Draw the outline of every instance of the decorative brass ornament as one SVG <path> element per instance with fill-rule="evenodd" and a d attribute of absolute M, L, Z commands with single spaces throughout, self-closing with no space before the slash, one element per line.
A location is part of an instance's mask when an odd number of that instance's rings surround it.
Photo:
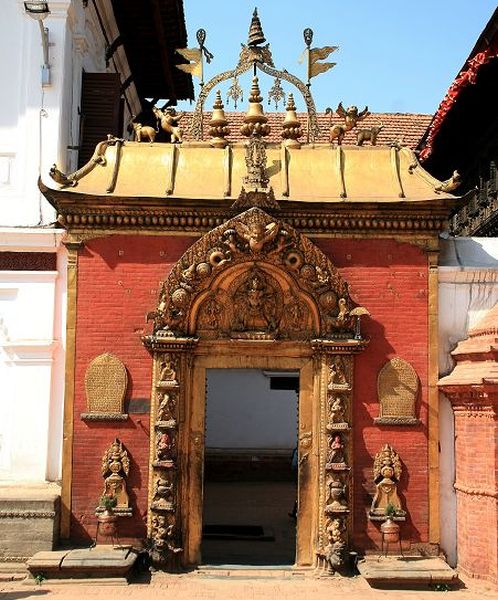
<path fill-rule="evenodd" d="M 244 124 L 241 128 L 241 133 L 246 137 L 256 136 L 261 137 L 267 136 L 270 132 L 270 127 L 267 123 L 268 119 L 264 114 L 263 108 L 261 103 L 263 99 L 261 95 L 257 76 L 254 76 L 252 80 L 251 92 L 248 100 L 249 102 L 249 108 L 247 113 L 244 118 Z"/>
<path fill-rule="evenodd" d="M 85 176 L 94 169 L 96 165 L 106 165 L 105 153 L 108 146 L 117 145 L 119 147 L 124 143 L 124 139 L 115 137 L 109 134 L 108 135 L 106 140 L 98 143 L 92 156 L 86 164 L 76 171 L 68 175 L 66 175 L 57 168 L 56 164 L 53 165 L 49 172 L 50 177 L 63 187 L 73 187 L 77 185 L 78 180 Z"/>
<path fill-rule="evenodd" d="M 148 141 L 152 144 L 155 140 L 157 132 L 153 127 L 144 125 L 133 120 L 136 117 L 133 117 L 131 123 L 133 128 L 134 136 L 136 142 Z"/>
<path fill-rule="evenodd" d="M 176 52 L 189 61 L 189 64 L 184 64 L 174 65 L 179 69 L 196 77 L 198 77 L 203 84 L 203 59 L 204 57 L 209 64 L 214 57 L 212 53 L 209 52 L 205 46 L 206 32 L 204 29 L 199 29 L 196 33 L 196 38 L 199 44 L 199 48 L 188 48 L 176 49 Z"/>
<path fill-rule="evenodd" d="M 446 180 L 439 185 L 434 188 L 434 192 L 439 193 L 443 192 L 446 193 L 451 193 L 457 189 L 462 183 L 462 178 L 456 169 L 450 178 Z"/>
<path fill-rule="evenodd" d="M 229 100 L 232 99 L 234 103 L 234 108 L 237 109 L 237 105 L 239 100 L 243 100 L 243 90 L 239 83 L 238 78 L 235 76 L 233 79 L 232 83 L 228 90 L 227 95 L 227 107 L 229 104 Z"/>
<path fill-rule="evenodd" d="M 268 104 L 271 104 L 272 99 L 275 104 L 275 108 L 277 111 L 279 102 L 283 100 L 285 103 L 285 96 L 286 96 L 281 84 L 281 78 L 277 77 L 274 82 L 274 84 L 268 93 Z"/>
<path fill-rule="evenodd" d="M 363 111 L 359 112 L 356 106 L 350 106 L 345 110 L 343 106 L 341 101 L 337 109 L 338 115 L 344 119 L 344 125 L 339 124 L 331 125 L 331 119 L 333 112 L 331 108 L 326 109 L 325 113 L 330 115 L 330 143 L 337 139 L 337 145 L 341 145 L 346 133 L 356 127 L 357 123 L 365 119 L 370 113 L 367 106 Z"/>
<path fill-rule="evenodd" d="M 284 139 L 284 145 L 289 148 L 294 148 L 296 149 L 302 147 L 298 140 L 302 135 L 301 125 L 297 117 L 293 94 L 289 92 L 286 108 L 286 115 L 282 125 L 283 129 L 281 135 Z"/>
<path fill-rule="evenodd" d="M 368 128 L 362 128 L 357 131 L 357 145 L 362 146 L 366 142 L 370 142 L 372 146 L 375 146 L 377 142 L 377 138 L 380 132 L 384 126 L 382 122 L 379 125 Z"/>
<path fill-rule="evenodd" d="M 211 138 L 210 143 L 211 146 L 219 148 L 225 148 L 228 143 L 225 137 L 230 134 L 230 130 L 227 126 L 228 122 L 225 116 L 223 102 L 222 104 L 221 93 L 218 89 L 216 96 L 216 100 L 213 106 L 213 110 L 209 126 L 209 134 Z"/>
<path fill-rule="evenodd" d="M 214 278 L 223 270 L 248 262 L 265 271 L 264 264 L 273 265 L 288 277 L 313 316 L 315 335 L 326 337 L 352 337 L 354 323 L 349 314 L 354 309 L 345 283 L 327 257 L 312 243 L 287 225 L 270 217 L 260 209 L 252 208 L 211 231 L 191 246 L 173 269 L 162 287 L 157 310 L 149 314 L 149 318 L 154 320 L 154 332 L 165 328 L 179 335 L 186 335 L 196 332 L 197 312 L 194 321 L 188 322 L 187 316 L 194 317 L 191 313 L 191 305 L 199 295 L 210 288 Z M 319 299 L 326 293 L 334 294 L 338 300 L 337 304 L 323 306 Z M 205 269 L 204 265 L 209 265 L 210 275 L 206 277 L 200 274 Z M 181 290 L 182 302 L 174 301 Z"/>
<path fill-rule="evenodd" d="M 203 85 L 199 93 L 191 125 L 191 135 L 196 140 L 201 140 L 203 135 L 203 125 L 202 121 L 203 109 L 206 99 L 214 87 L 227 80 L 233 79 L 233 83 L 229 90 L 227 97 L 227 104 L 230 97 L 234 100 L 236 108 L 238 100 L 242 97 L 240 86 L 238 84 L 238 76 L 252 69 L 257 69 L 274 78 L 287 81 L 296 87 L 302 95 L 308 111 L 308 137 L 313 142 L 320 133 L 314 101 L 309 88 L 298 78 L 284 70 L 275 69 L 269 45 L 261 46 L 265 39 L 257 12 L 253 16 L 250 29 L 248 45 L 242 45 L 238 64 L 235 69 L 223 72 L 217 75 Z"/>
<path fill-rule="evenodd" d="M 113 510 L 117 515 L 124 516 L 131 516 L 132 510 L 129 504 L 129 497 L 127 491 L 125 476 L 128 476 L 130 466 L 128 454 L 120 440 L 117 437 L 103 455 L 102 460 L 101 472 L 105 479 L 103 495 L 116 498 L 117 504 Z M 96 513 L 104 512 L 104 507 L 98 507 Z"/>
<path fill-rule="evenodd" d="M 376 487 L 376 492 L 374 496 L 369 514 L 370 520 L 386 520 L 385 510 L 389 504 L 395 509 L 394 520 L 405 520 L 406 512 L 402 509 L 401 502 L 398 495 L 397 486 L 400 480 L 402 472 L 401 462 L 399 456 L 391 446 L 386 443 L 382 449 L 375 455 L 373 470 L 374 480 Z"/>
<path fill-rule="evenodd" d="M 95 420 L 122 420 L 128 417 L 124 412 L 124 399 L 126 394 L 128 378 L 125 366 L 117 357 L 109 353 L 105 353 L 94 358 L 89 365 L 85 374 L 85 388 L 87 403 L 87 413 L 82 414 L 82 419 Z"/>
<path fill-rule="evenodd" d="M 184 113 L 178 114 L 174 108 L 169 107 L 162 110 L 153 105 L 152 110 L 160 126 L 170 137 L 170 143 L 182 143 L 183 139 L 183 131 L 179 125 L 180 120 L 184 117 Z"/>
<path fill-rule="evenodd" d="M 408 362 L 399 357 L 394 357 L 383 366 L 379 373 L 377 381 L 377 390 L 380 407 L 379 417 L 375 418 L 375 423 L 391 425 L 411 425 L 419 423 L 415 413 L 416 401 L 419 388 L 419 380 L 416 371 Z"/>

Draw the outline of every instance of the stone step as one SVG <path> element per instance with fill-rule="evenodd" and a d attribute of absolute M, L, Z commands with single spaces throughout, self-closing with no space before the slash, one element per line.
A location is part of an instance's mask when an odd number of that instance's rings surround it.
<path fill-rule="evenodd" d="M 428 558 L 418 557 L 369 557 L 358 563 L 358 569 L 362 577 L 364 577 L 372 587 L 379 587 L 390 586 L 400 588 L 408 588 L 413 586 L 442 584 L 453 585 L 458 582 L 457 574 L 443 559 L 435 557 Z"/>

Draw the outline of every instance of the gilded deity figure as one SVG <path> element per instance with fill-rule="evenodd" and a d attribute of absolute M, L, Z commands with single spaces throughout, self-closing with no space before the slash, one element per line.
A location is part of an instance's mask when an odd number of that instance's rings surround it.
<path fill-rule="evenodd" d="M 128 455 L 121 442 L 116 438 L 104 454 L 102 460 L 102 474 L 105 478 L 103 495 L 116 498 L 116 508 L 125 509 L 129 509 L 129 499 L 124 476 L 127 476 L 129 472 L 129 460 Z"/>
<path fill-rule="evenodd" d="M 174 413 L 176 404 L 174 399 L 170 393 L 164 393 L 158 408 L 157 421 L 170 421 L 174 420 Z M 159 396 L 161 399 L 161 394 Z"/>
<path fill-rule="evenodd" d="M 266 285 L 264 280 L 258 272 L 254 272 L 249 279 L 236 293 L 235 298 L 236 319 L 237 323 L 236 329 L 242 331 L 252 331 L 256 330 L 273 331 L 276 329 L 275 301 L 273 290 Z"/>
<path fill-rule="evenodd" d="M 344 447 L 341 436 L 340 434 L 330 435 L 328 440 L 327 463 L 327 467 L 331 468 L 335 465 L 344 464 L 346 461 Z"/>
<path fill-rule="evenodd" d="M 173 358 L 170 353 L 166 353 L 160 365 L 160 382 L 167 382 L 176 383 L 176 372 Z"/>
<path fill-rule="evenodd" d="M 400 499 L 397 490 L 397 485 L 400 479 L 402 471 L 401 462 L 398 455 L 387 443 L 380 452 L 376 456 L 374 462 L 374 481 L 376 485 L 376 492 L 373 499 L 370 511 L 370 516 L 384 516 L 388 505 L 391 505 L 395 511 L 395 516 L 404 516 L 406 513 L 402 508 Z"/>

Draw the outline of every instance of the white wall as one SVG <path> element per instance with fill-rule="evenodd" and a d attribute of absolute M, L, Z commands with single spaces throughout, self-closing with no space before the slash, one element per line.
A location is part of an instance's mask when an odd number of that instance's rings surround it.
<path fill-rule="evenodd" d="M 82 0 L 48 0 L 50 14 L 42 23 L 49 31 L 50 84 L 42 87 L 41 70 L 43 59 L 41 36 L 38 23 L 25 14 L 23 0 L 2 0 L 0 26 L 0 252 L 51 252 L 57 254 L 57 270 L 52 272 L 31 271 L 0 271 L 0 480 L 53 481 L 61 478 L 61 454 L 63 427 L 66 296 L 66 250 L 60 243 L 64 232 L 55 226 L 55 212 L 39 192 L 37 182 L 40 175 L 47 181 L 49 168 L 56 162 L 61 170 L 69 172 L 76 169 L 78 152 L 67 147 L 78 145 L 82 71 L 99 72 L 119 70 L 123 82 L 130 72 L 123 46 L 118 49 L 108 68 L 104 59 L 105 41 L 92 1 L 85 10 Z M 118 35 L 110 0 L 96 0 L 109 41 L 113 41 Z M 135 114 L 141 112 L 135 87 L 133 83 L 126 91 Z"/>
<path fill-rule="evenodd" d="M 291 450 L 297 445 L 297 392 L 286 390 L 270 390 L 270 378 L 261 371 L 253 369 L 208 369 L 207 374 L 206 439 L 206 447 L 211 448 L 229 448 L 236 449 L 251 448 L 280 449 Z"/>
<path fill-rule="evenodd" d="M 487 311 L 498 302 L 498 239 L 488 238 L 461 238 L 442 240 L 439 271 L 439 372 L 441 377 L 449 373 L 455 364 L 450 354 L 460 340 L 466 338 L 470 328 L 483 318 Z M 455 476 L 454 441 L 454 425 L 453 412 L 450 403 L 444 394 L 440 394 L 440 491 L 441 513 L 441 545 L 451 565 L 455 566 L 457 561 L 456 522 L 456 497 L 454 488 Z"/>
<path fill-rule="evenodd" d="M 60 479 L 61 448 L 62 438 L 60 426 L 62 422 L 64 355 L 62 321 L 59 316 L 65 308 L 64 295 L 58 288 L 65 287 L 65 271 L 62 279 L 56 271 L 0 271 L 0 378 L 1 384 L 0 407 L 0 480 L 35 482 Z M 6 246 L 13 249 L 16 243 L 34 249 L 56 252 L 60 244 L 62 233 L 53 233 L 51 242 L 47 242 L 46 236 L 37 235 L 37 231 L 20 230 L 14 234 L 0 229 L 0 251 Z"/>

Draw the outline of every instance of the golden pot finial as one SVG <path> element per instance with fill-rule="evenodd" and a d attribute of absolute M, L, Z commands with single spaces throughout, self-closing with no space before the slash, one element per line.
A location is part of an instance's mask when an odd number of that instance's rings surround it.
<path fill-rule="evenodd" d="M 284 145 L 290 148 L 300 148 L 301 144 L 298 142 L 298 138 L 302 136 L 301 125 L 296 114 L 296 108 L 292 92 L 289 93 L 286 108 L 286 115 L 282 125 L 283 126 L 283 130 L 281 134 L 284 139 Z"/>
<path fill-rule="evenodd" d="M 225 116 L 223 102 L 222 104 L 221 93 L 218 89 L 215 100 L 212 115 L 210 122 L 209 135 L 211 136 L 210 145 L 214 147 L 221 148 L 226 147 L 228 143 L 224 136 L 228 136 L 231 130 L 227 127 L 228 122 Z"/>
<path fill-rule="evenodd" d="M 249 30 L 248 44 L 250 47 L 254 47 L 264 43 L 266 39 L 263 32 L 260 20 L 258 15 L 257 8 L 255 8 L 253 14 Z"/>
<path fill-rule="evenodd" d="M 253 135 L 260 136 L 267 136 L 270 132 L 270 127 L 267 123 L 267 118 L 264 114 L 262 105 L 261 103 L 263 99 L 261 95 L 257 77 L 253 77 L 251 90 L 249 100 L 249 108 L 244 119 L 244 124 L 241 128 L 241 132 L 244 136 L 249 137 Z"/>

